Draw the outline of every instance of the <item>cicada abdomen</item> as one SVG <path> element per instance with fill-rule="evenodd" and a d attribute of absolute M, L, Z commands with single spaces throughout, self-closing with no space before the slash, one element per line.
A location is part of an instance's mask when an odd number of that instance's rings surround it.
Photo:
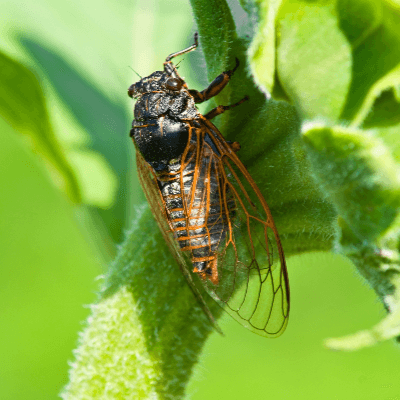
<path fill-rule="evenodd" d="M 175 237 L 182 251 L 190 251 L 193 265 L 193 272 L 197 273 L 204 279 L 208 278 L 213 284 L 218 285 L 217 253 L 226 236 L 228 228 L 228 221 L 233 219 L 235 210 L 235 203 L 228 187 L 221 187 L 221 180 L 216 171 L 213 158 L 215 154 L 205 143 L 198 143 L 203 140 L 201 129 L 190 128 L 190 139 L 185 154 L 178 160 L 169 164 L 166 170 L 157 175 L 158 183 L 163 199 L 168 219 Z"/>

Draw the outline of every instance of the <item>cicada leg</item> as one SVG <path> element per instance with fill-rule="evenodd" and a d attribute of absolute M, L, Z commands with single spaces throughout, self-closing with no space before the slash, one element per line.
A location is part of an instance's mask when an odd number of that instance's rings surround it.
<path fill-rule="evenodd" d="M 238 102 L 232 105 L 226 106 L 220 105 L 216 107 L 210 111 L 206 114 L 203 116 L 208 120 L 210 120 L 219 115 L 230 109 L 231 109 L 239 105 L 248 100 L 250 99 L 248 98 L 250 97 L 246 96 Z"/>
<path fill-rule="evenodd" d="M 226 71 L 216 77 L 214 80 L 207 88 L 200 92 L 196 90 L 189 90 L 190 94 L 194 97 L 195 103 L 201 103 L 215 96 L 221 92 L 223 88 L 227 85 L 232 76 L 239 66 L 239 61 L 236 57 L 236 63 L 235 67 L 231 70 Z"/>

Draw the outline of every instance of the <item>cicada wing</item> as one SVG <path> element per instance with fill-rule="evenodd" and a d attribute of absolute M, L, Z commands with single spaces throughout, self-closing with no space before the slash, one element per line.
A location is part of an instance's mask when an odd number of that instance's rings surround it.
<path fill-rule="evenodd" d="M 290 305 L 288 277 L 284 255 L 278 233 L 266 202 L 249 173 L 218 131 L 209 121 L 204 121 L 206 135 L 210 137 L 204 139 L 198 163 L 200 169 L 204 167 L 204 177 L 200 172 L 198 182 L 194 181 L 194 186 L 198 186 L 198 197 L 204 199 L 206 208 L 210 210 L 213 206 L 206 201 L 217 198 L 220 204 L 221 218 L 216 223 L 224 223 L 226 235 L 222 235 L 217 252 L 218 285 L 213 284 L 210 280 L 201 280 L 207 292 L 234 318 L 248 329 L 262 336 L 276 337 L 283 333 L 287 325 Z M 205 182 L 213 182 L 218 181 L 218 185 L 203 184 Z"/>
<path fill-rule="evenodd" d="M 136 159 L 139 181 L 142 187 L 150 207 L 158 225 L 166 242 L 188 283 L 191 290 L 198 301 L 201 307 L 218 332 L 223 333 L 217 324 L 217 323 L 198 288 L 196 286 L 191 273 L 191 265 L 190 261 L 180 249 L 178 244 L 174 237 L 173 232 L 166 215 L 165 207 L 161 193 L 157 183 L 157 179 L 153 170 L 150 166 L 144 159 L 138 150 L 136 150 Z"/>

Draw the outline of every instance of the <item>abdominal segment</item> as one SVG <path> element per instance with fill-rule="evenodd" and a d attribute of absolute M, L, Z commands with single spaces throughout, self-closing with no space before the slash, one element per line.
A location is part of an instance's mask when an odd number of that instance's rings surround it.
<path fill-rule="evenodd" d="M 194 161 L 187 163 L 183 169 L 180 162 L 168 166 L 168 172 L 159 175 L 158 183 L 162 194 L 168 220 L 182 251 L 190 251 L 193 265 L 193 271 L 199 274 L 204 279 L 208 279 L 217 286 L 218 283 L 217 260 L 218 251 L 224 244 L 226 235 L 229 228 L 228 223 L 229 215 L 233 215 L 234 209 L 233 198 L 227 203 L 228 189 L 221 186 L 220 179 L 210 164 L 213 158 L 206 157 L 199 167 Z"/>

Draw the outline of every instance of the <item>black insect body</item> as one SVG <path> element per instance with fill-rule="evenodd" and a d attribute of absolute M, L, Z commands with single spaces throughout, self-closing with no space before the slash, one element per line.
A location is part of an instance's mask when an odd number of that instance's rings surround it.
<path fill-rule="evenodd" d="M 168 85 L 179 81 L 175 78 L 169 78 L 167 74 L 158 71 L 129 88 L 129 94 L 133 97 L 140 96 L 135 106 L 131 135 L 145 160 L 157 170 L 163 170 L 170 161 L 179 157 L 183 154 L 189 139 L 189 129 L 188 122 L 200 117 L 193 99 L 187 92 L 168 90 Z M 141 82 L 145 79 L 151 78 L 150 82 Z"/>
<path fill-rule="evenodd" d="M 171 62 L 172 58 L 193 50 L 197 47 L 197 35 L 194 46 L 168 56 L 164 65 L 164 71 L 158 71 L 130 86 L 128 93 L 130 97 L 137 98 L 132 126 L 130 134 L 136 146 L 139 177 L 147 198 L 163 234 L 175 255 L 192 289 L 197 293 L 193 279 L 199 278 L 206 291 L 238 321 L 256 333 L 266 336 L 277 336 L 286 328 L 289 309 L 289 292 L 286 266 L 280 241 L 268 207 L 258 188 L 235 153 L 240 147 L 237 142 L 228 143 L 210 120 L 221 113 L 242 103 L 246 98 L 230 106 L 219 106 L 203 116 L 197 109 L 196 105 L 218 94 L 227 84 L 239 65 L 238 59 L 234 69 L 222 73 L 203 91 L 190 90 Z M 190 254 L 191 267 L 188 271 L 188 264 L 182 254 Z"/>
<path fill-rule="evenodd" d="M 195 105 L 194 95 L 200 100 L 202 94 L 187 90 L 187 86 L 177 74 L 171 63 L 166 63 L 166 72 L 157 71 L 130 87 L 128 92 L 131 97 L 140 97 L 135 106 L 131 135 L 144 158 L 153 168 L 157 173 L 158 185 L 162 195 L 169 221 L 182 250 L 191 251 L 194 270 L 202 275 L 206 274 L 215 283 L 219 282 L 215 267 L 216 257 L 216 251 L 220 242 L 225 236 L 227 228 L 225 213 L 230 211 L 231 216 L 234 208 L 234 203 L 230 202 L 230 208 L 219 204 L 218 193 L 216 189 L 219 184 L 217 176 L 211 175 L 209 180 L 211 212 L 206 216 L 207 210 L 201 203 L 201 194 L 205 191 L 202 186 L 198 187 L 195 193 L 195 201 L 188 219 L 189 230 L 187 229 L 185 212 L 181 193 L 185 193 L 188 197 L 193 186 L 193 180 L 196 168 L 200 166 L 200 175 L 199 182 L 204 182 L 208 158 L 204 159 L 203 166 L 196 165 L 194 154 L 187 158 L 193 160 L 181 170 L 184 177 L 182 186 L 179 172 L 182 167 L 179 160 L 186 148 L 189 141 L 189 131 L 202 128 L 198 121 L 202 117 Z M 215 93 L 216 87 L 227 83 L 234 70 L 223 73 L 213 82 L 212 88 Z M 197 135 L 192 134 L 188 151 L 192 151 L 198 148 Z M 206 132 L 205 140 L 212 143 Z"/>

